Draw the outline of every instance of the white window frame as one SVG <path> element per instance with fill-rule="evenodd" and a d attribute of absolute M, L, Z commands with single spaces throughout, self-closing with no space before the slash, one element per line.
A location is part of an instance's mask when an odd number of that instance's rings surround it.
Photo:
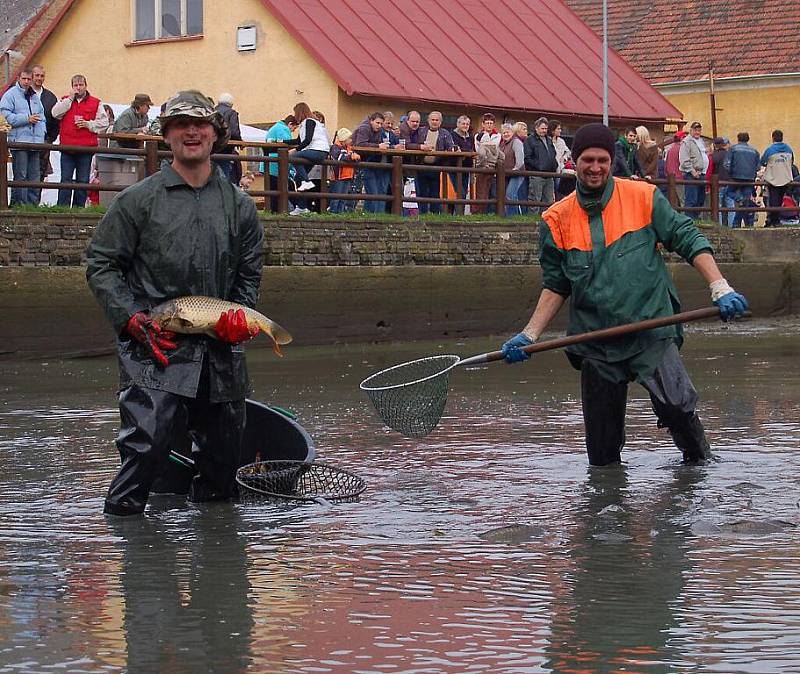
<path fill-rule="evenodd" d="M 162 4 L 162 0 L 152 0 L 154 6 L 155 28 L 155 35 L 151 38 L 136 38 L 137 33 L 136 18 L 136 8 L 137 0 L 131 0 L 132 34 L 132 41 L 137 41 L 142 42 L 152 40 L 177 39 L 188 37 L 195 37 L 203 35 L 204 29 L 204 15 L 203 18 L 203 30 L 199 33 L 188 35 L 188 23 L 187 0 L 180 0 L 181 12 L 180 36 L 166 35 L 162 35 L 163 25 Z M 202 8 L 205 9 L 205 1 Z"/>

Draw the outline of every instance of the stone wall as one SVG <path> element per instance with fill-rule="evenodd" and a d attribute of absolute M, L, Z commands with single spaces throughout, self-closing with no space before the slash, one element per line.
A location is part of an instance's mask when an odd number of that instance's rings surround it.
<path fill-rule="evenodd" d="M 345 221 L 316 218 L 290 219 L 265 221 L 265 265 L 270 266 L 399 266 L 410 265 L 447 266 L 476 265 L 534 265 L 538 263 L 538 224 L 517 222 L 439 222 L 429 223 L 408 219 L 393 221 Z M 81 264 L 83 254 L 100 216 L 86 213 L 23 213 L 8 211 L 0 213 L 0 266 L 46 267 L 51 266 L 76 266 Z M 708 226 L 702 229 L 714 246 L 719 262 L 738 262 L 742 260 L 745 244 L 731 235 L 731 231 L 720 227 Z"/>

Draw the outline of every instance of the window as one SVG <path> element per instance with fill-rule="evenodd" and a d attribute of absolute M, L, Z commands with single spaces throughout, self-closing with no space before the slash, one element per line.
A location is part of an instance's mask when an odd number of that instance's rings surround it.
<path fill-rule="evenodd" d="M 197 35 L 201 35 L 203 31 L 203 0 L 135 0 L 135 6 L 134 17 L 135 21 L 134 32 L 134 40 L 139 41 Z"/>

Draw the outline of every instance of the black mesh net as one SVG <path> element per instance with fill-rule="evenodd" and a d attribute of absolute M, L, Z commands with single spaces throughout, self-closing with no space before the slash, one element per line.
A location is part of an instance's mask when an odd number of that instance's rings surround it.
<path fill-rule="evenodd" d="M 407 437 L 422 437 L 430 433 L 437 425 L 443 413 L 446 401 L 450 373 L 461 359 L 455 355 L 439 355 L 407 362 L 381 371 L 367 378 L 361 383 L 360 388 L 367 393 L 384 424 Z"/>
<path fill-rule="evenodd" d="M 308 463 L 300 461 L 261 461 L 240 467 L 237 472 L 236 479 L 239 484 L 251 492 L 266 496 L 283 499 L 306 501 L 312 501 L 320 499 L 331 501 L 354 499 L 366 489 L 366 484 L 361 478 L 351 472 L 321 463 Z"/>

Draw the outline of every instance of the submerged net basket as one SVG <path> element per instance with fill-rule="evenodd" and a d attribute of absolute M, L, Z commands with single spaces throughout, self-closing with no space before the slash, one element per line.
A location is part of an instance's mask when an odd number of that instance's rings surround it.
<path fill-rule="evenodd" d="M 354 499 L 366 489 L 365 481 L 351 472 L 322 463 L 309 463 L 301 461 L 273 460 L 257 462 L 240 467 L 237 471 L 236 478 L 238 484 L 250 491 L 265 496 L 283 499 L 302 501 L 314 501 L 320 499 L 331 501 Z"/>
<path fill-rule="evenodd" d="M 446 401 L 450 373 L 460 360 L 458 355 L 439 355 L 411 361 L 382 370 L 361 382 L 360 388 L 366 392 L 385 425 L 399 432 L 406 437 L 422 437 L 428 434 L 435 428 L 443 413 Z"/>

